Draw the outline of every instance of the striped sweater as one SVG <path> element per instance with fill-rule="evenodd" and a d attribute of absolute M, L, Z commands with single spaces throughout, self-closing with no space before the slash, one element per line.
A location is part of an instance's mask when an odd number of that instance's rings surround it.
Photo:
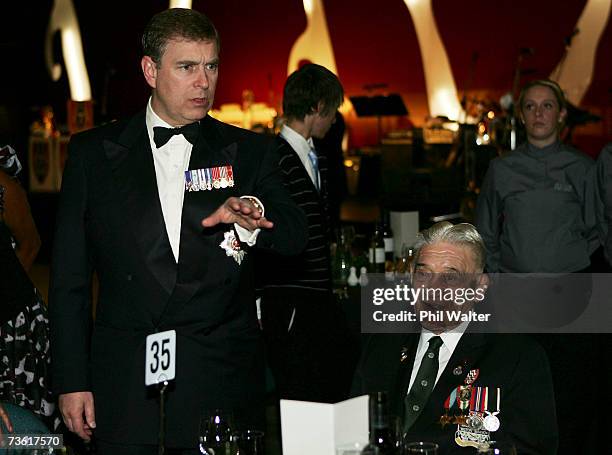
<path fill-rule="evenodd" d="M 306 248 L 300 256 L 282 257 L 266 252 L 258 252 L 257 266 L 258 280 L 258 288 L 285 290 L 299 288 L 312 290 L 331 291 L 330 248 L 330 235 L 327 193 L 327 161 L 325 156 L 318 153 L 318 163 L 320 176 L 321 190 L 317 191 L 299 157 L 289 144 L 279 136 L 276 140 L 276 151 L 279 156 L 279 164 L 284 180 L 285 185 L 293 200 L 305 213 L 308 221 L 308 234 L 309 238 Z"/>

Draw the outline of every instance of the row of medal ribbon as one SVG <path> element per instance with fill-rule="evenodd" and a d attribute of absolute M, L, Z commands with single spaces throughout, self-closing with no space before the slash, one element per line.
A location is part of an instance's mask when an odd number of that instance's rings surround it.
<path fill-rule="evenodd" d="M 467 426 L 475 430 L 486 430 L 490 432 L 497 431 L 500 426 L 500 422 L 497 416 L 500 412 L 500 400 L 501 392 L 499 387 L 495 389 L 491 388 L 491 392 L 495 391 L 495 397 L 493 398 L 488 387 L 474 387 L 470 385 L 461 385 L 454 389 L 449 396 L 444 404 L 445 414 L 440 417 L 440 423 L 443 427 L 447 424 L 457 424 L 463 426 Z M 456 404 L 463 414 L 450 416 L 447 414 Z M 490 404 L 496 403 L 495 409 L 491 409 Z M 469 411 L 469 415 L 465 415 L 465 411 Z"/>
<path fill-rule="evenodd" d="M 234 186 L 233 170 L 231 165 L 215 167 L 189 170 L 185 171 L 185 191 L 191 192 L 196 191 L 203 191 L 230 187 Z"/>

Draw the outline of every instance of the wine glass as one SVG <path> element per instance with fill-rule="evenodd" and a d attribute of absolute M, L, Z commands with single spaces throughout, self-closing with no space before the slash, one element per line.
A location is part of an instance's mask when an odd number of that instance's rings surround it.
<path fill-rule="evenodd" d="M 420 442 L 410 442 L 405 444 L 403 452 L 406 455 L 414 455 L 418 454 L 423 455 L 438 455 L 438 445 L 434 443 L 426 442 Z"/>
<path fill-rule="evenodd" d="M 245 430 L 243 431 L 237 431 L 232 434 L 232 438 L 233 454 L 238 455 L 264 455 L 264 434 L 262 431 L 250 430 Z"/>
<path fill-rule="evenodd" d="M 200 421 L 199 438 L 199 449 L 201 454 L 206 455 L 229 455 L 231 448 L 231 428 L 232 414 L 226 411 L 218 409 L 212 410 L 204 410 L 201 415 Z"/>

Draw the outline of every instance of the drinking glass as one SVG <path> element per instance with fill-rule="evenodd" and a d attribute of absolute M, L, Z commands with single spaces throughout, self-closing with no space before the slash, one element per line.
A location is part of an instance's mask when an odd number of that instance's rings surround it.
<path fill-rule="evenodd" d="M 243 431 L 237 431 L 232 434 L 232 438 L 233 454 L 238 455 L 264 455 L 264 434 L 262 431 L 250 430 L 245 430 Z"/>
<path fill-rule="evenodd" d="M 438 445 L 434 443 L 426 442 L 410 442 L 405 444 L 403 453 L 406 455 L 414 455 L 418 454 L 423 455 L 438 455 Z"/>
<path fill-rule="evenodd" d="M 200 421 L 199 438 L 199 450 L 202 455 L 230 455 L 231 449 L 231 429 L 232 413 L 218 409 L 213 410 L 204 410 L 201 415 Z"/>

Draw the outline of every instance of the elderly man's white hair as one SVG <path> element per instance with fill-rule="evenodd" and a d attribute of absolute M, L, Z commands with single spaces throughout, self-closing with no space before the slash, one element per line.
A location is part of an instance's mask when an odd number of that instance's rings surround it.
<path fill-rule="evenodd" d="M 443 242 L 466 247 L 470 249 L 473 253 L 476 267 L 479 272 L 483 271 L 485 264 L 485 258 L 486 252 L 484 243 L 476 228 L 472 224 L 466 223 L 462 223 L 454 225 L 446 220 L 435 224 L 429 228 L 422 231 L 417 234 L 417 239 L 414 247 L 416 251 L 414 264 L 417 263 L 421 248 L 425 246 Z"/>

